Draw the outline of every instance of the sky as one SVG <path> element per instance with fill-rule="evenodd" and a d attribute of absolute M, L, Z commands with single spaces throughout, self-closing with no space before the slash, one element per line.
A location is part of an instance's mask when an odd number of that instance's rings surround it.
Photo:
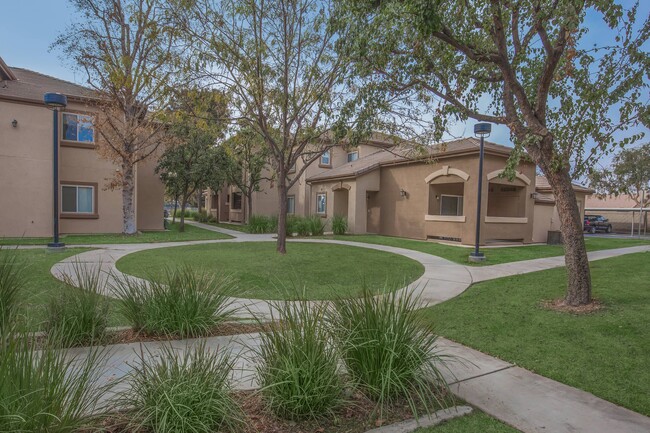
<path fill-rule="evenodd" d="M 70 81 L 83 84 L 84 76 L 77 72 L 61 58 L 61 53 L 56 50 L 50 50 L 51 44 L 75 18 L 74 10 L 67 0 L 0 0 L 0 55 L 9 66 L 22 67 Z M 508 128 L 502 125 L 494 125 L 490 141 L 506 145 L 512 145 Z M 473 135 L 473 124 L 475 123 L 472 119 L 468 124 L 456 124 L 450 129 L 454 137 Z M 590 31 L 585 40 L 585 44 L 602 43 L 603 32 Z M 638 15 L 641 21 L 650 14 L 650 0 L 641 0 Z M 596 30 L 603 23 L 587 17 L 587 26 Z M 633 0 L 618 0 L 626 7 L 631 7 Z M 601 164 L 606 165 L 609 161 L 603 160 Z M 593 26 L 588 20 L 593 20 Z"/>

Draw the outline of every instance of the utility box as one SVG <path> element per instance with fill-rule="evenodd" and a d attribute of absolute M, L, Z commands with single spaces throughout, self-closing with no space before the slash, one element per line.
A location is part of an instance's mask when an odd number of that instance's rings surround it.
<path fill-rule="evenodd" d="M 563 243 L 562 235 L 560 231 L 548 231 L 547 236 L 547 244 L 550 245 L 562 245 Z"/>

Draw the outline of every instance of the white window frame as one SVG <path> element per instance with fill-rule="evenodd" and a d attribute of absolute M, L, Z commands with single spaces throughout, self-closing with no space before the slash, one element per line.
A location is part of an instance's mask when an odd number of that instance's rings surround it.
<path fill-rule="evenodd" d="M 464 214 L 464 196 L 462 195 L 442 194 L 440 195 L 439 214 L 441 216 L 463 216 Z M 455 215 L 448 215 L 442 214 L 443 206 L 442 202 L 444 197 L 452 197 L 458 199 L 456 200 L 461 199 L 461 213 L 458 213 L 458 204 L 457 207 L 457 214 Z"/>
<path fill-rule="evenodd" d="M 67 184 L 61 184 L 60 196 L 60 205 L 61 213 L 66 214 L 94 215 L 96 212 L 95 205 L 96 195 L 96 190 L 94 185 Z M 72 188 L 76 188 L 76 201 L 75 205 L 76 211 L 63 211 L 63 191 L 64 187 Z M 90 188 L 92 192 L 91 197 L 91 212 L 85 212 L 79 211 L 79 196 L 78 194 L 79 188 Z"/>
<path fill-rule="evenodd" d="M 295 195 L 288 195 L 287 198 L 287 213 L 290 214 L 295 214 Z M 292 203 L 292 206 L 289 206 L 289 203 Z"/>
<path fill-rule="evenodd" d="M 347 162 L 350 163 L 355 161 L 358 160 L 359 156 L 359 152 L 357 151 L 352 151 L 347 153 Z M 351 158 L 350 160 L 351 155 L 356 155 L 356 158 L 351 160 Z"/>
<path fill-rule="evenodd" d="M 325 215 L 327 212 L 327 194 L 328 193 L 325 192 L 321 193 L 317 193 L 316 196 L 316 213 L 320 215 Z M 324 197 L 324 202 L 323 200 L 324 207 L 322 211 L 319 211 L 319 203 L 320 203 L 319 199 L 320 195 Z"/>
<path fill-rule="evenodd" d="M 62 140 L 70 142 L 83 143 L 94 144 L 96 131 L 93 122 L 95 117 L 89 114 L 85 114 L 70 112 L 63 112 L 61 119 L 61 136 Z M 82 141 L 78 140 L 79 136 L 79 131 L 81 124 L 78 117 L 85 117 L 90 119 L 92 127 L 92 141 Z M 65 137 L 65 116 L 77 116 L 77 133 L 76 135 L 77 139 L 73 140 Z"/>
<path fill-rule="evenodd" d="M 327 150 L 321 154 L 320 161 L 320 165 L 323 166 L 327 166 L 327 167 L 331 166 L 331 150 L 329 149 Z M 325 156 L 327 160 L 327 162 L 324 162 Z M 327 158 L 326 156 L 327 154 Z"/>

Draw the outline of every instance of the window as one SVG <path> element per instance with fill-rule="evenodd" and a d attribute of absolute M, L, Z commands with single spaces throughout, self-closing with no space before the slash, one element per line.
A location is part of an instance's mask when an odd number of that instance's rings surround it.
<path fill-rule="evenodd" d="M 241 210 L 242 208 L 242 194 L 239 192 L 233 192 L 232 195 L 232 205 L 231 209 L 234 210 Z"/>
<path fill-rule="evenodd" d="M 359 157 L 358 151 L 354 151 L 352 152 L 348 152 L 347 155 L 347 162 L 351 162 L 356 161 Z"/>
<path fill-rule="evenodd" d="M 320 165 L 323 166 L 331 166 L 331 155 L 330 150 L 326 150 L 321 156 L 320 161 Z"/>
<path fill-rule="evenodd" d="M 91 214 L 95 213 L 94 197 L 95 191 L 95 186 L 63 185 L 61 186 L 61 211 L 64 213 L 68 213 Z"/>
<path fill-rule="evenodd" d="M 295 212 L 295 196 L 293 195 L 291 195 L 287 197 L 287 213 L 292 214 L 296 213 Z"/>
<path fill-rule="evenodd" d="M 92 123 L 93 120 L 91 116 L 71 113 L 63 113 L 63 140 L 81 142 L 94 143 L 94 127 Z"/>
<path fill-rule="evenodd" d="M 327 204 L 327 194 L 325 193 L 319 193 L 317 194 L 316 203 L 316 213 L 319 214 L 326 214 Z"/>
<path fill-rule="evenodd" d="M 449 195 L 441 195 L 440 204 L 440 215 L 453 216 L 463 216 L 463 196 Z"/>

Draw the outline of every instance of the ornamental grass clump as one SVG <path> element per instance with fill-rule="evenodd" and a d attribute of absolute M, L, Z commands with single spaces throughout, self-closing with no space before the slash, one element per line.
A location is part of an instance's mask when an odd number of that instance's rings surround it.
<path fill-rule="evenodd" d="M 406 290 L 387 292 L 377 297 L 368 290 L 364 290 L 362 297 L 336 300 L 331 318 L 337 345 L 351 380 L 366 396 L 375 401 L 381 411 L 387 406 L 399 401 L 406 401 L 417 417 L 417 405 L 424 405 L 427 412 L 442 403 L 440 399 L 447 387 L 441 371 L 444 366 L 444 357 L 437 352 L 437 338 L 430 324 L 423 320 L 416 313 L 418 298 Z"/>
<path fill-rule="evenodd" d="M 262 334 L 260 347 L 256 349 L 260 359 L 257 369 L 257 377 L 261 388 L 260 392 L 266 405 L 277 416 L 292 420 L 319 418 L 330 414 L 343 403 L 342 396 L 343 384 L 339 370 L 337 354 L 332 344 L 325 318 L 325 307 L 320 305 L 311 305 L 307 300 L 273 304 L 277 313 L 268 331 Z"/>
<path fill-rule="evenodd" d="M 9 332 L 2 335 L 2 346 L 0 350 L 0 432 L 25 432 L 72 433 L 93 424 L 94 419 L 93 415 L 105 411 L 103 404 L 114 383 L 100 380 L 100 374 L 106 359 L 106 351 L 98 348 L 90 348 L 81 355 L 73 356 L 60 348 L 69 340 L 65 334 L 51 334 L 37 346 L 27 334 Z"/>
<path fill-rule="evenodd" d="M 343 216 L 337 215 L 335 215 L 332 219 L 332 230 L 334 235 L 343 235 L 347 232 L 348 228 L 348 225 L 347 218 Z"/>
<path fill-rule="evenodd" d="M 247 231 L 252 234 L 262 234 L 271 232 L 273 223 L 269 217 L 262 215 L 251 215 L 248 222 L 247 227 Z"/>
<path fill-rule="evenodd" d="M 4 249 L 0 248 L 0 333 L 6 331 L 15 321 L 18 315 L 20 300 L 20 294 L 26 283 L 26 276 L 24 263 L 19 259 L 16 249 Z"/>
<path fill-rule="evenodd" d="M 209 335 L 217 326 L 230 318 L 234 312 L 230 307 L 230 297 L 234 291 L 234 283 L 232 277 L 194 269 L 188 265 L 175 268 L 166 267 L 159 273 L 144 280 L 128 276 L 115 277 L 112 289 L 118 295 L 123 316 L 127 319 L 134 329 L 148 335 L 169 335 L 183 338 Z"/>
<path fill-rule="evenodd" d="M 63 275 L 63 279 L 71 287 L 50 303 L 47 310 L 48 314 L 45 324 L 45 331 L 49 334 L 62 335 L 66 337 L 68 346 L 77 346 L 103 342 L 106 332 L 109 309 L 109 303 L 104 294 L 101 266 L 94 266 L 85 264 L 78 261 L 71 262 L 72 272 Z"/>
<path fill-rule="evenodd" d="M 317 215 L 313 215 L 307 218 L 310 234 L 313 236 L 321 236 L 324 234 L 324 230 L 326 225 L 326 220 Z"/>
<path fill-rule="evenodd" d="M 133 408 L 129 414 L 129 431 L 147 431 L 159 433 L 168 433 L 189 432 L 196 433 L 233 432 L 241 430 L 243 423 L 243 412 L 234 399 L 229 382 L 230 373 L 233 367 L 233 360 L 228 353 L 220 353 L 206 349 L 205 344 L 201 343 L 193 348 L 180 352 L 167 344 L 162 347 L 162 353 L 155 356 L 148 352 L 131 374 L 131 386 L 122 397 L 122 407 Z"/>

